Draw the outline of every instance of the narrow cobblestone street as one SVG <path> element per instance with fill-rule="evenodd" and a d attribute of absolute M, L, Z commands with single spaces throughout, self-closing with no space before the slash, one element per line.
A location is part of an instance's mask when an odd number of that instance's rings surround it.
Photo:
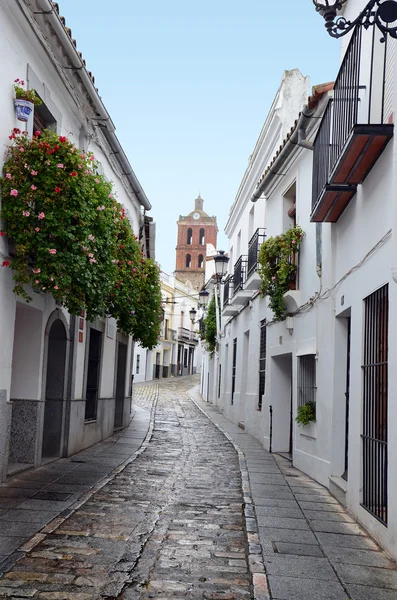
<path fill-rule="evenodd" d="M 203 402 L 194 386 L 198 378 L 189 378 L 136 386 L 133 399 L 134 410 L 147 416 L 140 433 L 143 444 L 129 460 L 125 454 L 135 436 L 133 425 L 124 441 L 122 436 L 112 443 L 113 454 L 123 456 L 125 462 L 114 456 L 119 465 L 75 504 L 56 517 L 28 542 L 23 544 L 1 568 L 0 598 L 52 600 L 93 600 L 102 598 L 128 600 L 159 599 L 222 600 L 394 600 L 397 596 L 397 572 L 394 564 L 324 488 L 292 467 L 286 459 L 269 455 L 258 442 L 225 418 L 213 406 Z M 14 520 L 23 521 L 23 513 L 34 516 L 32 504 L 37 499 L 20 503 Z M 0 522 L 13 529 L 11 509 L 2 515 Z M 20 486 L 32 480 L 34 471 L 19 476 Z M 100 458 L 105 451 L 100 444 L 95 452 Z M 36 503 L 35 512 L 45 511 L 49 501 L 40 508 Z"/>
<path fill-rule="evenodd" d="M 243 499 L 238 458 L 231 444 L 196 407 L 186 395 L 186 390 L 193 385 L 190 379 L 162 385 L 157 407 L 155 425 L 151 442 L 140 456 L 36 545 L 8 572 L 4 574 L 0 583 L 0 597 L 88 600 L 103 597 L 129 600 L 141 598 L 225 598 L 238 600 L 251 597 L 247 558 L 247 544 L 242 507 Z M 149 393 L 153 386 L 142 386 L 140 404 L 145 403 L 145 391 Z"/>

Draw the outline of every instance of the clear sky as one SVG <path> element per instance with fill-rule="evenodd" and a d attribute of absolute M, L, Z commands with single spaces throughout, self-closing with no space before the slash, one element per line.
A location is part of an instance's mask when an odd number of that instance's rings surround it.
<path fill-rule="evenodd" d="M 186 0 L 61 0 L 60 9 L 96 81 L 97 87 L 116 126 L 116 132 L 153 207 L 151 213 L 157 224 L 157 259 L 167 273 L 175 269 L 176 222 L 180 214 L 186 214 L 193 209 L 193 201 L 200 190 L 206 212 L 217 216 L 219 229 L 218 248 L 227 248 L 226 236 L 223 231 L 229 211 L 252 151 L 285 69 L 299 68 L 304 75 L 310 75 L 312 85 L 334 80 L 339 60 L 339 43 L 328 37 L 321 18 L 315 11 L 311 0 L 201 0 L 197 2 Z"/>

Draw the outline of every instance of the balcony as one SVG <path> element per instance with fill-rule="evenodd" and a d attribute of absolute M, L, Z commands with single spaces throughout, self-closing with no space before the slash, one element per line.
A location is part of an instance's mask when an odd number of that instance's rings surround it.
<path fill-rule="evenodd" d="M 163 339 L 167 341 L 176 341 L 177 334 L 175 330 L 171 329 L 166 329 L 164 333 Z"/>
<path fill-rule="evenodd" d="M 180 343 L 193 344 L 198 344 L 198 337 L 197 333 L 183 327 L 179 327 L 178 330 L 178 340 Z"/>
<path fill-rule="evenodd" d="M 248 256 L 241 256 L 234 265 L 233 284 L 233 303 L 241 306 L 245 305 L 252 296 L 252 292 L 246 289 L 245 286 L 247 274 Z"/>
<path fill-rule="evenodd" d="M 235 315 L 239 310 L 237 306 L 232 304 L 233 286 L 233 276 L 229 275 L 225 280 L 223 286 L 223 295 L 222 316 L 229 317 Z"/>
<path fill-rule="evenodd" d="M 345 209 L 356 193 L 358 185 L 363 183 L 393 135 L 392 112 L 393 93 L 391 83 L 394 77 L 392 53 L 394 41 L 390 37 L 382 44 L 380 40 L 381 35 L 377 27 L 370 27 L 366 30 L 358 25 L 353 33 L 334 86 L 334 99 L 329 101 L 314 143 L 313 173 L 312 222 L 337 222 Z"/>
<path fill-rule="evenodd" d="M 258 228 L 249 242 L 248 247 L 247 275 L 245 285 L 245 290 L 257 290 L 260 288 L 261 282 L 258 272 L 258 266 L 259 268 L 258 260 L 259 252 L 261 245 L 265 239 L 265 229 L 262 228 Z"/>

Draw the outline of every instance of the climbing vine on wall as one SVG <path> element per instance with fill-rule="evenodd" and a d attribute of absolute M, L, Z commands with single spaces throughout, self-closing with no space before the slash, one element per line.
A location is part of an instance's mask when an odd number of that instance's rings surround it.
<path fill-rule="evenodd" d="M 208 307 L 207 314 L 204 320 L 205 333 L 205 337 L 206 347 L 211 356 L 214 354 L 216 347 L 216 336 L 217 332 L 216 315 L 216 309 L 215 296 L 213 295 L 209 303 Z"/>
<path fill-rule="evenodd" d="M 50 293 L 73 315 L 85 310 L 90 321 L 106 313 L 117 320 L 119 328 L 128 333 L 133 333 L 143 345 L 154 346 L 157 342 L 160 328 L 159 320 L 161 296 L 158 266 L 145 259 L 123 208 L 114 197 L 111 183 L 98 173 L 98 164 L 93 154 L 81 152 L 65 137 L 48 130 L 34 133 L 33 139 L 15 128 L 11 134 L 4 167 L 4 176 L 0 180 L 2 196 L 1 216 L 6 228 L 0 232 L 1 236 L 8 235 L 12 253 L 1 265 L 12 268 L 15 293 L 30 301 L 29 285 L 40 292 Z"/>
<path fill-rule="evenodd" d="M 290 285 L 295 281 L 297 268 L 297 257 L 304 234 L 303 230 L 299 226 L 295 226 L 284 233 L 278 236 L 267 238 L 261 246 L 258 259 L 260 264 L 259 273 L 261 280 L 261 292 L 262 296 L 269 295 L 269 304 L 274 314 L 274 320 L 279 321 L 285 319 L 285 309 L 283 303 L 283 296 L 290 289 Z"/>

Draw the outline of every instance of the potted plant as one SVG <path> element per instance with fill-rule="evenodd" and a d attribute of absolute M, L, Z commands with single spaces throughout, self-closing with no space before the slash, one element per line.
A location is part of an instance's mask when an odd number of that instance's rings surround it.
<path fill-rule="evenodd" d="M 296 420 L 300 425 L 305 426 L 312 422 L 315 423 L 316 421 L 316 404 L 314 401 L 310 401 L 298 407 Z"/>
<path fill-rule="evenodd" d="M 26 90 L 24 88 L 25 82 L 18 78 L 14 81 L 13 88 L 14 86 L 15 96 L 14 104 L 15 106 L 17 119 L 23 122 L 27 122 L 30 115 L 34 107 L 42 104 L 41 100 L 34 89 Z"/>

